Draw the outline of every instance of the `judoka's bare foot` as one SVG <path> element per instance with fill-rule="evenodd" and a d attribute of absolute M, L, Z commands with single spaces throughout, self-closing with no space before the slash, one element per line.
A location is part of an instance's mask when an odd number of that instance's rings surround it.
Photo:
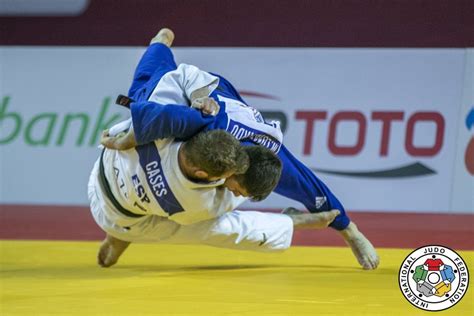
<path fill-rule="evenodd" d="M 113 265 L 117 262 L 119 258 L 127 248 L 129 246 L 130 242 L 123 241 L 113 237 L 109 235 L 107 235 L 100 247 L 98 255 L 98 264 L 103 267 L 109 267 Z"/>
<path fill-rule="evenodd" d="M 368 239 L 360 232 L 355 224 L 351 222 L 348 227 L 340 232 L 347 244 L 350 246 L 352 251 L 357 259 L 359 263 L 364 269 L 369 270 L 376 269 L 379 264 L 379 257 L 374 247 Z"/>
<path fill-rule="evenodd" d="M 340 213 L 340 211 L 336 209 L 329 211 L 325 212 L 313 213 L 306 213 L 290 207 L 285 209 L 282 213 L 287 215 L 291 217 L 293 221 L 295 229 L 319 229 L 326 228 Z"/>
<path fill-rule="evenodd" d="M 162 28 L 155 37 L 151 40 L 150 44 L 159 43 L 165 44 L 166 46 L 171 47 L 175 37 L 173 31 L 167 28 Z"/>

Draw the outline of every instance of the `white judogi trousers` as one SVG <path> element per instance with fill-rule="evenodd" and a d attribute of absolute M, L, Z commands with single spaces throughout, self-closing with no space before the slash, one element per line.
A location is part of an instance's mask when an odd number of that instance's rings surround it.
<path fill-rule="evenodd" d="M 88 194 L 92 215 L 99 227 L 107 233 L 114 237 L 124 241 L 135 242 L 147 242 L 181 244 L 202 244 L 224 248 L 270 252 L 281 251 L 290 247 L 293 233 L 293 222 L 289 216 L 281 214 L 259 212 L 255 211 L 231 211 L 217 218 L 188 225 L 181 225 L 164 217 L 153 215 L 148 215 L 138 218 L 129 217 L 116 210 L 105 194 L 99 180 L 99 166 L 100 160 L 97 160 L 91 173 L 88 185 Z"/>

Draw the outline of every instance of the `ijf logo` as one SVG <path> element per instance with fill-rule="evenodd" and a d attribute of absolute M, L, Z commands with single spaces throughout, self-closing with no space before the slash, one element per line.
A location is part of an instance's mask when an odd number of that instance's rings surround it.
<path fill-rule="evenodd" d="M 421 309 L 431 311 L 439 311 L 447 309 L 453 306 L 460 301 L 467 291 L 469 280 L 469 275 L 467 266 L 462 258 L 454 251 L 446 247 L 437 245 L 429 245 L 418 248 L 406 257 L 400 268 L 399 275 L 399 283 L 401 291 L 407 300 L 413 305 Z"/>

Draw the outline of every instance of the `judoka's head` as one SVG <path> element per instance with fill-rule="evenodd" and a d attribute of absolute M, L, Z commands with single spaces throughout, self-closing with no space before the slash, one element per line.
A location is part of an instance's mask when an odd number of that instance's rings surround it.
<path fill-rule="evenodd" d="M 260 201 L 266 198 L 275 188 L 280 178 L 282 171 L 282 164 L 278 156 L 268 149 L 261 146 L 256 145 L 254 146 L 246 146 L 244 147 L 249 157 L 249 167 L 244 174 L 235 174 L 226 179 L 224 186 L 236 196 L 242 196 L 251 198 L 254 201 Z"/>
<path fill-rule="evenodd" d="M 191 180 L 206 181 L 214 181 L 227 178 L 235 174 L 242 174 L 249 168 L 249 158 L 247 153 L 238 140 L 229 133 L 222 130 L 213 130 L 210 131 L 198 133 L 182 145 L 182 170 Z"/>

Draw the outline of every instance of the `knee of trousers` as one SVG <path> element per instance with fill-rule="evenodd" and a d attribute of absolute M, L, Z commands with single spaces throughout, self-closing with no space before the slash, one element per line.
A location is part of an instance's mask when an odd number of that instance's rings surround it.
<path fill-rule="evenodd" d="M 206 238 L 206 243 L 227 248 L 268 252 L 276 252 L 285 250 L 290 247 L 293 234 L 293 222 L 290 217 L 282 214 L 267 213 L 252 211 L 234 211 L 225 214 L 219 218 L 211 228 Z"/>

